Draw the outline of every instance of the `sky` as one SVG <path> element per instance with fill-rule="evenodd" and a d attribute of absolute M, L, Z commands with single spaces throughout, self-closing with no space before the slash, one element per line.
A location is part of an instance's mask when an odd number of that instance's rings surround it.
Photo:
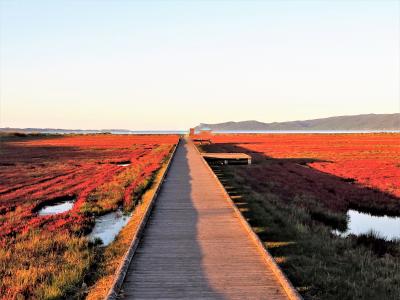
<path fill-rule="evenodd" d="M 227 121 L 256 120 L 264 122 L 299 120 L 341 115 L 372 113 L 395 113 L 400 111 L 400 0 L 335 0 L 200 1 L 144 1 L 112 0 L 28 1 L 0 0 L 0 127 L 33 127 L 98 129 L 115 128 L 139 130 L 183 130 L 201 123 L 215 123 Z"/>

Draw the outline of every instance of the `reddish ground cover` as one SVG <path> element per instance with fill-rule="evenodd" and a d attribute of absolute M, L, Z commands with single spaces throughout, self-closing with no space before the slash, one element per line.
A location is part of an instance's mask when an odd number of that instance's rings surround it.
<path fill-rule="evenodd" d="M 344 178 L 353 179 L 362 184 L 370 187 L 379 189 L 400 197 L 400 134 L 337 134 L 333 135 L 313 134 L 291 134 L 285 135 L 281 134 L 271 135 L 223 135 L 212 137 L 213 143 L 235 143 L 238 147 L 242 147 L 251 151 L 256 151 L 264 154 L 269 157 L 276 158 L 302 158 L 312 160 L 322 160 L 323 162 L 316 162 L 308 163 L 309 166 L 318 170 Z"/>
<path fill-rule="evenodd" d="M 253 165 L 223 165 L 212 162 L 214 170 L 231 195 L 233 200 L 290 280 L 299 290 L 304 299 L 400 299 L 399 279 L 400 249 L 398 240 L 386 240 L 378 231 L 359 235 L 350 231 L 353 223 L 355 227 L 374 226 L 374 220 L 358 222 L 347 210 L 352 209 L 375 215 L 385 215 L 400 216 L 400 134 L 273 134 L 249 135 L 217 135 L 212 138 L 212 144 L 202 141 L 201 150 L 208 152 L 244 152 L 252 156 Z M 350 235 L 337 235 L 338 231 L 343 232 L 348 230 Z"/>
<path fill-rule="evenodd" d="M 81 136 L 59 137 L 6 137 L 1 140 L 0 149 L 0 244 L 3 249 L 0 253 L 0 294 L 11 298 L 17 296 L 39 298 L 65 296 L 63 288 L 72 284 L 66 279 L 58 283 L 54 273 L 49 277 L 44 276 L 35 277 L 39 269 L 46 269 L 46 262 L 36 267 L 36 273 L 32 270 L 28 275 L 34 278 L 30 282 L 17 278 L 22 271 L 33 266 L 34 262 L 25 260 L 22 265 L 18 265 L 17 258 L 12 255 L 25 247 L 33 240 L 37 240 L 51 232 L 60 235 L 65 234 L 71 238 L 83 236 L 93 223 L 93 217 L 116 209 L 121 206 L 128 210 L 132 209 L 140 194 L 150 181 L 154 173 L 160 166 L 178 140 L 178 136 L 143 136 L 101 135 Z M 37 211 L 44 205 L 64 199 L 76 199 L 72 210 L 57 215 L 39 216 Z M 53 255 L 68 255 L 61 248 L 55 250 Z M 78 265 L 82 262 L 80 257 L 74 263 Z M 130 163 L 121 167 L 120 163 Z M 10 286 L 10 282 L 16 282 L 14 286 Z M 52 287 L 46 290 L 46 286 Z"/>
<path fill-rule="evenodd" d="M 203 146 L 207 151 L 230 151 L 250 153 L 255 161 L 264 161 L 263 165 L 241 171 L 243 176 L 251 176 L 255 189 L 260 189 L 263 185 L 268 184 L 270 189 L 288 199 L 301 194 L 313 195 L 319 201 L 323 201 L 327 207 L 334 209 L 345 210 L 352 206 L 367 209 L 375 202 L 378 211 L 400 213 L 400 201 L 396 201 L 400 196 L 400 134 L 274 134 L 248 135 L 217 135 L 212 138 L 213 145 Z"/>

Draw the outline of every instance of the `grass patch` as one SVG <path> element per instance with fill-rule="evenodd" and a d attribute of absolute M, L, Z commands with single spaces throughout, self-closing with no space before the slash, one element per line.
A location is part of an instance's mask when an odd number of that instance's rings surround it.
<path fill-rule="evenodd" d="M 77 236 L 66 232 L 53 232 L 36 230 L 17 237 L 17 241 L 8 247 L 0 249 L 0 276 L 2 279 L 0 282 L 0 294 L 7 299 L 27 299 L 33 297 L 37 299 L 54 299 L 67 298 L 72 295 L 76 298 L 82 298 L 84 292 L 81 288 L 84 282 L 85 274 L 94 266 L 97 256 L 97 252 L 95 246 L 88 242 L 86 238 Z M 8 289 L 12 286 L 12 290 Z"/>
<path fill-rule="evenodd" d="M 249 178 L 245 176 L 244 168 L 228 166 L 223 168 L 218 168 L 219 172 L 223 172 L 224 184 L 234 188 L 238 195 L 241 203 L 246 202 L 246 217 L 251 216 L 249 222 L 274 258 L 305 299 L 400 299 L 400 245 L 398 241 L 386 241 L 373 234 L 356 237 L 341 238 L 331 233 L 332 228 L 341 228 L 346 222 L 346 214 L 327 210 L 314 199 L 302 194 L 297 195 L 290 201 L 283 201 L 277 193 L 272 192 L 273 184 L 264 184 L 262 189 L 255 191 L 248 182 Z"/>
<path fill-rule="evenodd" d="M 86 300 L 97 300 L 104 299 L 112 286 L 116 272 L 122 260 L 130 246 L 133 239 L 139 228 L 142 219 L 149 207 L 152 199 L 157 188 L 167 167 L 166 163 L 172 154 L 172 151 L 163 161 L 163 166 L 147 180 L 143 182 L 139 188 L 135 190 L 133 197 L 141 200 L 137 202 L 131 218 L 127 225 L 123 228 L 114 241 L 104 249 L 97 270 L 96 276 L 96 281 L 90 288 Z"/>

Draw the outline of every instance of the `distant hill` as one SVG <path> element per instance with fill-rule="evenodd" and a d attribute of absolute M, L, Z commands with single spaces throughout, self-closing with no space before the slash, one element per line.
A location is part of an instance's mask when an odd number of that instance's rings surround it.
<path fill-rule="evenodd" d="M 198 129 L 206 127 L 216 131 L 234 130 L 249 131 L 290 130 L 400 130 L 400 113 L 394 114 L 367 114 L 361 115 L 341 116 L 325 118 L 299 121 L 265 123 L 253 120 L 249 121 L 232 122 L 228 122 L 213 124 L 208 124 L 202 123 L 195 128 Z"/>

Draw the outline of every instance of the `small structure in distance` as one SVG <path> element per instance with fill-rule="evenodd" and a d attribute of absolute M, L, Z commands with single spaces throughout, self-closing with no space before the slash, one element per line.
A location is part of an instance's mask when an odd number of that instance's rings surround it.
<path fill-rule="evenodd" d="M 203 152 L 201 154 L 206 161 L 212 164 L 222 165 L 235 164 L 246 164 L 250 165 L 252 163 L 251 156 L 247 154 L 243 153 L 217 153 Z M 212 139 L 213 133 L 211 129 L 207 127 L 203 127 L 197 132 L 195 128 L 190 128 L 189 132 L 189 136 L 193 142 L 203 144 L 212 144 Z"/>
<path fill-rule="evenodd" d="M 211 129 L 207 127 L 203 127 L 198 131 L 195 130 L 195 128 L 190 128 L 189 136 L 191 137 L 194 142 L 198 142 L 201 144 L 206 143 L 210 144 L 211 142 L 211 138 L 213 135 L 213 133 Z"/>

